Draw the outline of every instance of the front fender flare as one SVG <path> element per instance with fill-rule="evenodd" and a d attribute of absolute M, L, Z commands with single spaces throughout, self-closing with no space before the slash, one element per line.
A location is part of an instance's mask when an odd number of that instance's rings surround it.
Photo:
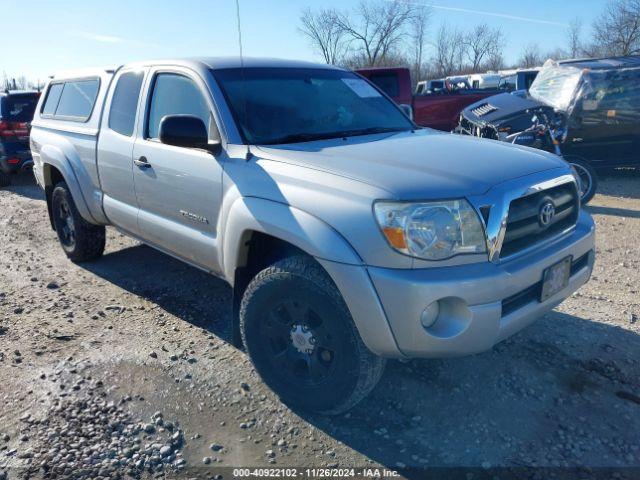
<path fill-rule="evenodd" d="M 332 227 L 313 215 L 285 204 L 265 199 L 253 197 L 242 197 L 235 200 L 228 213 L 223 236 L 223 267 L 225 276 L 229 281 L 233 281 L 235 270 L 242 257 L 243 241 L 250 230 L 267 234 L 289 243 L 316 258 L 336 262 L 355 265 L 362 265 L 362 260 L 348 242 Z"/>
<path fill-rule="evenodd" d="M 336 285 L 349 309 L 357 329 L 363 341 L 372 352 L 385 357 L 400 358 L 404 356 L 398 347 L 377 294 L 369 277 L 363 261 L 346 239 L 324 221 L 306 212 L 282 203 L 253 197 L 242 197 L 235 200 L 229 211 L 223 238 L 223 267 L 226 278 L 233 284 L 236 267 L 240 266 L 243 257 L 241 253 L 250 231 L 256 231 L 270 235 L 289 243 L 317 259 Z M 239 346 L 239 331 L 236 323 L 234 336 Z"/>

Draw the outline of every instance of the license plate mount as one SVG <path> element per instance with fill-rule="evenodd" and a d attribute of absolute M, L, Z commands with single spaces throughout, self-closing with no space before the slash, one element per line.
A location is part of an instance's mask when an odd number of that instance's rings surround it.
<path fill-rule="evenodd" d="M 555 264 L 545 269 L 543 273 L 541 293 L 540 294 L 540 303 L 545 301 L 562 290 L 568 285 L 571 272 L 572 256 L 568 256 Z"/>

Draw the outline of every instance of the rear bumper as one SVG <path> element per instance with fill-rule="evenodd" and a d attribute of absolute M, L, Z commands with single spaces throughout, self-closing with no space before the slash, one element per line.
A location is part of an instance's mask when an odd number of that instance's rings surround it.
<path fill-rule="evenodd" d="M 27 170 L 33 167 L 33 160 L 29 151 L 22 151 L 13 153 L 6 150 L 0 154 L 0 170 L 8 174 L 13 173 L 17 173 L 21 171 Z"/>
<path fill-rule="evenodd" d="M 406 357 L 442 357 L 466 355 L 483 351 L 525 327 L 560 303 L 589 280 L 594 262 L 595 230 L 593 220 L 582 210 L 575 229 L 569 233 L 528 254 L 499 263 L 482 263 L 462 266 L 412 270 L 398 270 L 378 268 L 368 268 L 369 274 L 378 295 L 399 350 Z M 544 269 L 568 256 L 573 256 L 572 271 L 568 286 L 542 303 L 537 298 Z M 440 313 L 432 327 L 424 328 L 421 322 L 421 316 L 426 307 L 438 300 Z"/>

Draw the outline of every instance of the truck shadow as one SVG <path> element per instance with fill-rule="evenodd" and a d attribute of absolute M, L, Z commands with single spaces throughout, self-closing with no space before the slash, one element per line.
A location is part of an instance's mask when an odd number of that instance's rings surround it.
<path fill-rule="evenodd" d="M 11 183 L 8 187 L 4 187 L 3 189 L 14 193 L 20 196 L 36 200 L 45 200 L 44 192 L 37 184 L 32 172 L 24 172 L 11 176 Z"/>
<path fill-rule="evenodd" d="M 406 475 L 411 478 L 424 478 L 425 467 L 433 468 L 437 478 L 514 478 L 534 478 L 531 466 L 554 467 L 560 478 L 574 478 L 572 470 L 559 471 L 557 467 L 610 466 L 619 464 L 638 467 L 638 462 L 622 455 L 614 462 L 602 445 L 621 437 L 632 442 L 637 421 L 625 432 L 608 420 L 608 412 L 616 411 L 637 419 L 640 408 L 640 380 L 637 374 L 639 364 L 633 352 L 640 348 L 640 336 L 632 331 L 560 312 L 553 311 L 533 325 L 487 352 L 469 357 L 441 360 L 415 360 L 408 363 L 390 362 L 383 379 L 371 395 L 346 415 L 336 418 L 306 416 L 307 420 L 333 437 L 377 462 L 392 468 L 407 468 Z M 572 448 L 572 442 L 582 442 L 583 450 L 579 452 Z M 495 468 L 488 471 L 482 468 L 483 463 Z"/>
<path fill-rule="evenodd" d="M 637 442 L 636 432 L 640 430 L 640 384 L 637 355 L 640 350 L 640 336 L 630 330 L 555 311 L 530 327 L 485 353 L 463 358 L 439 360 L 416 360 L 406 363 L 391 361 L 381 382 L 371 395 L 348 413 L 337 417 L 325 417 L 293 410 L 301 419 L 376 463 L 393 469 L 435 467 L 441 479 L 473 472 L 475 478 L 485 478 L 481 465 L 515 468 L 521 473 L 530 473 L 522 466 L 537 465 L 612 465 L 611 452 L 602 447 L 609 441 L 629 446 Z M 231 290 L 225 282 L 141 244 L 105 255 L 101 261 L 85 264 L 88 270 L 132 293 L 141 296 L 188 323 L 205 329 L 231 344 Z M 612 412 L 629 419 L 627 429 L 620 429 L 606 412 Z M 405 470 L 404 475 L 411 478 L 424 478 L 425 470 Z M 446 470 L 447 465 L 477 467 L 470 470 Z M 584 446 L 578 453 L 574 447 L 577 442 Z"/>
<path fill-rule="evenodd" d="M 640 199 L 640 168 L 635 169 L 610 169 L 603 172 L 599 172 L 600 179 L 597 194 L 618 197 L 624 197 L 634 199 Z"/>
<path fill-rule="evenodd" d="M 83 264 L 84 268 L 127 291 L 152 302 L 169 313 L 200 328 L 206 329 L 228 343 L 232 343 L 231 328 L 231 289 L 227 283 L 207 273 L 197 269 L 145 245 L 141 244 L 103 255 L 100 261 Z"/>
<path fill-rule="evenodd" d="M 594 205 L 587 205 L 586 210 L 591 214 L 607 215 L 623 217 L 630 218 L 640 218 L 640 210 L 635 210 L 623 208 L 609 207 Z"/>

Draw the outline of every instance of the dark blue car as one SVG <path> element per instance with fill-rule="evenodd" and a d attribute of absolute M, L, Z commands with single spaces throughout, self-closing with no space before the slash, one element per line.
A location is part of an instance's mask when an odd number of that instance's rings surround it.
<path fill-rule="evenodd" d="M 33 163 L 31 157 L 29 142 L 29 136 L 30 126 L 40 93 L 31 91 L 2 91 L 0 95 L 0 187 L 10 184 L 10 174 L 30 169 Z"/>

